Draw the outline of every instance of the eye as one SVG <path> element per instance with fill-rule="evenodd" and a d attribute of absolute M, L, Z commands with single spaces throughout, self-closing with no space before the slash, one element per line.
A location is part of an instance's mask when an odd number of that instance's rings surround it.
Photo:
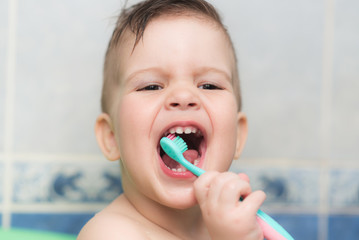
<path fill-rule="evenodd" d="M 213 84 L 207 83 L 203 84 L 199 86 L 200 89 L 209 90 L 223 90 L 223 88 Z"/>
<path fill-rule="evenodd" d="M 159 85 L 155 84 L 150 84 L 152 85 L 148 85 L 137 90 L 138 91 L 154 91 L 163 89 L 163 87 Z"/>

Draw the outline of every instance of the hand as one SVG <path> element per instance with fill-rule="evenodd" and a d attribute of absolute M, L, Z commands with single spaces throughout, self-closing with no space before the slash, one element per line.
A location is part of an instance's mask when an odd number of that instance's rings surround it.
<path fill-rule="evenodd" d="M 248 177 L 244 174 L 237 174 L 229 172 L 222 173 L 209 171 L 200 176 L 194 183 L 194 188 L 197 200 L 201 209 L 204 221 L 213 240 L 228 240 L 232 239 L 249 240 L 263 240 L 263 234 L 259 225 L 256 220 L 256 214 L 260 206 L 265 199 L 265 193 L 261 191 L 252 192 L 250 186 Z M 245 200 L 239 201 L 241 196 Z"/>

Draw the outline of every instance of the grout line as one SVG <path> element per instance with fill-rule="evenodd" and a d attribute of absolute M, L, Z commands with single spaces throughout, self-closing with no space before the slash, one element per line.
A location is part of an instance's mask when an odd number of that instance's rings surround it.
<path fill-rule="evenodd" d="M 320 146 L 322 161 L 324 157 L 327 162 L 329 157 L 330 152 L 331 142 L 331 127 L 332 123 L 331 119 L 332 107 L 332 90 L 333 74 L 334 36 L 334 0 L 326 0 L 326 11 L 324 35 L 323 46 L 323 64 L 322 68 L 321 101 L 321 146 Z"/>
<path fill-rule="evenodd" d="M 97 212 L 106 207 L 110 203 L 83 203 L 61 202 L 41 202 L 37 203 L 12 203 L 12 213 L 77 213 L 84 213 Z M 317 207 L 313 206 L 291 206 L 263 206 L 262 209 L 269 214 L 298 215 L 308 214 L 311 215 L 320 215 L 324 213 L 319 212 Z M 351 215 L 355 216 L 359 215 L 359 207 L 355 206 L 350 207 L 334 207 L 329 210 L 329 214 L 336 215 Z"/>
<path fill-rule="evenodd" d="M 330 163 L 331 131 L 332 123 L 331 119 L 332 113 L 332 93 L 333 71 L 334 43 L 334 35 L 335 27 L 334 23 L 335 19 L 335 0 L 327 0 L 324 2 L 325 12 L 323 39 L 322 72 L 321 95 L 321 101 L 320 106 L 321 106 L 320 153 L 321 158 L 320 163 L 321 168 L 320 175 L 320 198 L 318 230 L 318 240 L 324 240 L 328 239 L 328 217 L 330 208 L 328 202 L 330 178 Z"/>
<path fill-rule="evenodd" d="M 301 159 L 279 158 L 242 158 L 244 159 L 237 160 L 233 162 L 232 167 L 240 168 L 253 167 L 263 167 L 280 168 L 285 170 L 294 168 L 299 169 L 321 169 L 322 163 L 316 159 Z M 67 154 L 27 153 L 12 153 L 13 162 L 22 162 L 26 161 L 37 162 L 48 162 L 61 161 L 61 163 L 71 162 L 71 163 L 84 161 L 92 163 L 107 162 L 106 158 L 101 154 Z M 329 169 L 335 168 L 341 170 L 352 170 L 359 169 L 359 161 L 353 160 L 345 160 L 345 159 L 339 162 L 337 161 L 329 161 L 326 163 Z M 2 162 L 5 157 L 5 153 L 0 151 L 0 162 Z"/>
<path fill-rule="evenodd" d="M 270 215 L 273 214 L 292 215 L 301 215 L 305 214 L 312 215 L 317 215 L 318 213 L 318 208 L 316 207 L 296 206 L 263 206 L 260 208 Z"/>
<path fill-rule="evenodd" d="M 285 170 L 294 168 L 299 169 L 321 169 L 323 164 L 321 159 L 286 159 L 264 158 L 245 158 L 247 159 L 242 159 L 234 161 L 231 167 L 242 168 L 250 167 L 275 168 L 280 168 Z M 339 161 L 341 162 L 335 161 L 330 161 L 326 161 L 326 167 L 330 168 L 343 169 L 359 169 L 359 161 L 347 160 Z"/>
<path fill-rule="evenodd" d="M 5 120 L 4 127 L 5 125 L 4 136 L 4 177 L 3 187 L 4 191 L 3 204 L 3 209 L 2 224 L 5 229 L 11 227 L 11 217 L 12 197 L 13 185 L 12 181 L 12 177 L 13 145 L 13 139 L 14 107 L 15 85 L 15 74 L 16 52 L 16 37 L 17 15 L 17 0 L 9 0 L 8 17 L 8 36 L 7 65 L 6 86 L 5 109 Z"/>
<path fill-rule="evenodd" d="M 26 214 L 33 213 L 50 213 L 48 214 L 55 213 L 72 213 L 76 214 L 83 213 L 89 213 L 98 212 L 106 207 L 109 203 L 73 203 L 32 203 L 28 204 L 13 204 L 12 212 L 15 213 L 22 213 Z"/>
<path fill-rule="evenodd" d="M 335 215 L 349 215 L 358 216 L 359 214 L 359 207 L 344 207 L 340 208 L 336 207 L 337 208 L 333 208 L 330 210 L 330 214 Z"/>
<path fill-rule="evenodd" d="M 85 160 L 92 163 L 97 162 L 103 162 L 102 160 L 106 158 L 103 155 L 99 154 L 48 154 L 26 153 L 22 153 L 20 154 L 15 154 L 13 155 L 14 159 L 14 161 L 19 162 L 26 161 L 26 162 L 30 161 L 39 162 L 53 162 L 57 160 L 57 161 L 66 162 L 71 162 L 71 163 L 84 161 Z"/>
<path fill-rule="evenodd" d="M 301 159 L 279 158 L 242 158 L 244 159 L 237 160 L 233 162 L 232 167 L 240 168 L 253 167 L 268 167 L 285 169 L 285 170 L 294 168 L 299 169 L 320 169 L 322 165 L 318 159 Z M 101 154 L 67 154 L 27 153 L 12 153 L 13 162 L 22 162 L 26 161 L 37 162 L 49 162 L 60 161 L 65 163 L 70 161 L 71 163 L 84 161 L 92 163 L 106 162 L 106 158 Z M 359 169 L 359 161 L 351 160 L 345 160 L 345 159 L 339 162 L 337 161 L 328 161 L 327 165 L 330 169 L 332 168 L 345 170 L 352 169 Z M 2 162 L 5 157 L 5 153 L 0 151 L 0 162 Z"/>
<path fill-rule="evenodd" d="M 233 161 L 232 166 L 235 167 L 241 168 L 241 167 L 245 168 L 246 167 L 266 167 L 287 169 L 296 168 L 319 168 L 320 166 L 319 161 L 311 159 L 286 159 L 264 158 L 244 158 L 242 159 Z M 359 167 L 359 162 L 358 165 Z"/>

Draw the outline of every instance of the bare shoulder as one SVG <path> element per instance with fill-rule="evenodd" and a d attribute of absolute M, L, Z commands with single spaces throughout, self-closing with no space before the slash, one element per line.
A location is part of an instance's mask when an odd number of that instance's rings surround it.
<path fill-rule="evenodd" d="M 149 239 L 145 232 L 141 226 L 137 221 L 133 219 L 124 212 L 121 211 L 122 208 L 121 203 L 122 205 L 121 198 L 117 199 L 106 208 L 94 216 L 83 228 L 78 236 L 77 240 L 101 240 L 105 239 L 107 240 L 130 239 L 142 239 L 144 240 Z"/>

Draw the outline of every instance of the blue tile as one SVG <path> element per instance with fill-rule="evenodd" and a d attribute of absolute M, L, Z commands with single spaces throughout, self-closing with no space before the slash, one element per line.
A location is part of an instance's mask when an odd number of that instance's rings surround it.
<path fill-rule="evenodd" d="M 333 215 L 329 216 L 329 233 L 328 240 L 349 240 L 358 239 L 359 233 L 359 215 Z"/>
<path fill-rule="evenodd" d="M 235 161 L 231 168 L 231 171 L 246 173 L 250 179 L 253 190 L 263 190 L 267 195 L 267 197 L 264 206 L 269 207 L 274 206 L 278 207 L 285 206 L 289 206 L 316 207 L 319 202 L 319 175 L 318 170 L 312 169 L 298 169 L 292 168 L 288 169 L 284 169 L 273 167 L 269 168 L 241 167 L 240 161 Z"/>
<path fill-rule="evenodd" d="M 285 229 L 286 229 L 289 234 L 295 239 L 316 240 L 318 239 L 318 216 L 316 215 L 305 215 L 283 214 L 272 214 L 271 216 Z M 340 239 L 342 240 L 343 239 L 339 238 L 336 240 Z"/>
<path fill-rule="evenodd" d="M 122 191 L 120 176 L 120 170 L 118 164 L 109 164 L 105 161 L 102 163 L 89 163 L 85 165 L 78 163 L 41 163 L 37 162 L 33 163 L 16 163 L 14 169 L 14 190 L 13 201 L 16 203 L 28 204 L 35 203 L 54 202 L 81 203 L 85 202 L 90 203 L 106 203 L 110 202 L 123 192 Z M 36 189 L 32 186 L 38 186 Z"/>
<path fill-rule="evenodd" d="M 49 231 L 65 233 L 72 234 L 78 234 L 81 229 L 86 222 L 91 218 L 92 218 L 94 214 L 60 214 L 38 213 L 33 213 L 29 214 L 21 213 L 15 213 L 17 214 L 12 214 L 11 219 L 11 226 L 17 228 L 21 228 L 28 229 Z"/>
<path fill-rule="evenodd" d="M 359 169 L 353 169 L 335 169 L 330 172 L 330 189 L 328 199 L 329 197 L 329 202 L 331 207 L 341 208 L 352 207 L 359 207 Z"/>

